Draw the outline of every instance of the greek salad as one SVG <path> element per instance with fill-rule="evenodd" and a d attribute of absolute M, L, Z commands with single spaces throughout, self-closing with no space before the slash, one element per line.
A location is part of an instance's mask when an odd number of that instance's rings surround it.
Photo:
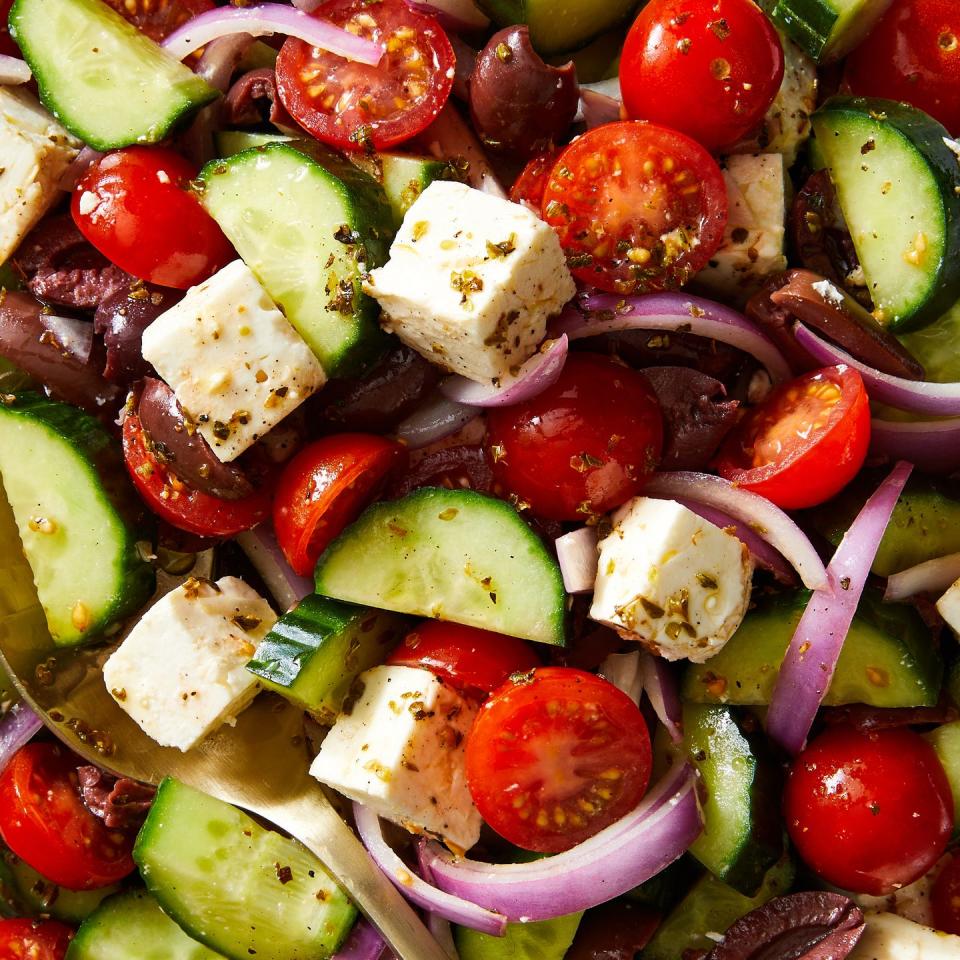
<path fill-rule="evenodd" d="M 31 603 L 56 649 L 27 683 L 52 684 L 84 649 L 97 650 L 100 689 L 157 745 L 186 753 L 214 740 L 258 697 L 302 710 L 304 764 L 452 960 L 943 960 L 960 957 L 960 150 L 960 13 L 954 0 L 188 0 L 3 0 L 0 50 L 0 634 L 10 636 Z M 150 785 L 119 776 L 122 746 L 51 709 L 36 713 L 8 676 L 0 726 L 0 957 L 36 960 L 376 960 L 397 955 L 323 864 L 290 836 L 172 776 Z M 68 725 L 91 748 L 82 759 L 55 736 Z"/>

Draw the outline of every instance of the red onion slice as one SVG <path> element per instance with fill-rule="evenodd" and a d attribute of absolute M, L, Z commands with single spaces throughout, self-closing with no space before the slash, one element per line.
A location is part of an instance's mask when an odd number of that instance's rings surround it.
<path fill-rule="evenodd" d="M 347 939 L 331 960 L 381 960 L 387 949 L 387 945 L 377 930 L 368 921 L 361 917 L 357 921 Z"/>
<path fill-rule="evenodd" d="M 216 39 L 238 33 L 245 33 L 254 37 L 282 34 L 298 38 L 314 46 L 350 60 L 376 66 L 384 52 L 382 46 L 348 32 L 323 19 L 311 16 L 296 8 L 278 3 L 264 3 L 259 5 L 238 7 L 230 6 L 215 8 L 200 14 L 176 30 L 164 40 L 162 45 L 166 51 L 181 61 L 189 54 Z"/>
<path fill-rule="evenodd" d="M 934 415 L 951 416 L 960 415 L 960 382 L 946 383 L 909 380 L 883 373 L 862 363 L 838 347 L 821 338 L 801 324 L 794 324 L 793 331 L 797 342 L 819 362 L 826 365 L 845 364 L 858 371 L 863 379 L 871 399 L 882 402 L 899 409 Z"/>
<path fill-rule="evenodd" d="M 288 611 L 306 596 L 314 592 L 314 581 L 298 575 L 292 570 L 287 562 L 272 530 L 267 524 L 262 524 L 252 530 L 242 533 L 236 538 L 238 543 L 262 578 L 272 596 L 283 612 Z"/>
<path fill-rule="evenodd" d="M 67 192 L 72 192 L 80 179 L 86 172 L 90 165 L 102 158 L 103 154 L 88 146 L 84 146 L 77 156 L 65 170 L 58 183 L 59 188 Z"/>
<path fill-rule="evenodd" d="M 598 535 L 595 527 L 584 527 L 557 538 L 554 542 L 566 592 L 571 594 L 588 593 L 594 589 L 598 563 Z"/>
<path fill-rule="evenodd" d="M 685 852 L 702 830 L 702 818 L 697 797 L 695 774 L 688 764 L 671 771 L 632 813 L 569 851 L 531 863 L 495 864 L 457 859 L 434 844 L 429 844 L 430 867 L 439 887 L 452 894 L 501 912 L 513 921 L 524 922 L 547 919 L 578 912 L 614 899 L 660 872 Z"/>
<path fill-rule="evenodd" d="M 401 859 L 384 839 L 378 815 L 369 808 L 359 803 L 354 803 L 353 808 L 357 830 L 368 852 L 379 868 L 408 900 L 420 907 L 455 923 L 495 936 L 503 936 L 506 926 L 506 917 L 436 888 L 419 877 Z"/>
<path fill-rule="evenodd" d="M 900 462 L 869 499 L 848 529 L 827 568 L 829 586 L 814 591 L 792 638 L 779 672 L 767 717 L 767 733 L 788 752 L 795 755 L 802 750 L 816 714 L 829 686 L 845 639 L 853 619 L 875 556 L 901 492 L 913 468 L 909 463 Z"/>
<path fill-rule="evenodd" d="M 54 338 L 61 349 L 75 358 L 78 362 L 85 364 L 89 361 L 93 343 L 94 326 L 90 321 L 40 312 L 40 318 L 41 324 L 50 335 Z"/>
<path fill-rule="evenodd" d="M 874 457 L 881 457 L 890 461 L 907 460 L 923 471 L 940 474 L 950 474 L 960 470 L 960 417 L 946 420 L 897 422 L 873 418 L 871 422 L 870 454 Z"/>
<path fill-rule="evenodd" d="M 791 377 L 790 367 L 772 340 L 741 314 L 719 303 L 682 293 L 672 292 L 624 297 L 589 291 L 582 294 L 566 308 L 551 329 L 553 336 L 566 333 L 571 340 L 625 330 L 646 330 L 690 333 L 729 344 L 753 356 L 766 368 L 775 383 Z"/>
<path fill-rule="evenodd" d="M 292 5 L 305 13 L 310 14 L 312 13 L 326 1 L 324 0 L 292 0 Z"/>
<path fill-rule="evenodd" d="M 408 6 L 419 12 L 434 16 L 447 29 L 454 32 L 473 32 L 485 30 L 491 22 L 471 0 L 405 0 Z"/>
<path fill-rule="evenodd" d="M 23 701 L 14 704 L 3 717 L 0 721 L 0 773 L 7 766 L 14 754 L 32 738 L 43 726 L 42 719 Z"/>
<path fill-rule="evenodd" d="M 418 138 L 433 157 L 443 160 L 460 159 L 466 161 L 466 179 L 470 186 L 502 199 L 508 199 L 507 193 L 500 183 L 479 141 L 471 128 L 458 112 L 455 106 L 448 102 L 434 121 Z"/>
<path fill-rule="evenodd" d="M 229 88 L 231 78 L 240 61 L 254 41 L 252 36 L 242 33 L 217 38 L 207 46 L 196 69 L 196 73 L 218 90 L 225 93 Z"/>
<path fill-rule="evenodd" d="M 396 436 L 411 449 L 419 449 L 456 432 L 478 416 L 478 411 L 474 408 L 448 399 L 440 395 L 435 395 L 423 406 L 412 414 L 396 428 Z"/>
<path fill-rule="evenodd" d="M 568 353 L 568 339 L 564 334 L 557 339 L 545 341 L 540 350 L 522 364 L 515 375 L 503 378 L 498 385 L 476 382 L 460 376 L 448 377 L 440 383 L 439 388 L 442 394 L 450 400 L 477 407 L 501 407 L 523 402 L 536 396 L 554 384 L 562 372 Z"/>
<path fill-rule="evenodd" d="M 812 590 L 827 587 L 828 580 L 825 567 L 817 552 L 806 536 L 787 514 L 764 497 L 742 489 L 716 475 L 679 471 L 656 473 L 643 490 L 645 495 L 699 504 L 721 510 L 735 520 L 743 523 L 779 552 L 797 572 L 805 586 Z"/>
<path fill-rule="evenodd" d="M 929 593 L 939 596 L 960 578 L 960 553 L 954 553 L 924 562 L 892 575 L 888 578 L 883 599 L 888 602 L 899 602 L 921 593 Z"/>
<path fill-rule="evenodd" d="M 19 85 L 29 82 L 32 76 L 31 70 L 26 62 L 19 58 L 6 55 L 0 55 L 0 85 Z"/>
<path fill-rule="evenodd" d="M 678 743 L 683 741 L 682 718 L 682 707 L 679 695 L 675 670 L 672 665 L 664 660 L 644 651 L 640 656 L 640 672 L 643 688 L 657 717 L 664 726 L 673 742 Z"/>
<path fill-rule="evenodd" d="M 635 703 L 639 704 L 643 691 L 643 676 L 641 672 L 641 650 L 634 650 L 627 653 L 613 654 L 608 655 L 601 664 L 598 671 L 600 675 L 632 699 Z"/>
<path fill-rule="evenodd" d="M 580 97 L 579 109 L 575 120 L 584 122 L 588 130 L 621 119 L 622 97 L 619 78 L 614 78 L 598 82 L 579 85 Z"/>
<path fill-rule="evenodd" d="M 450 922 L 437 914 L 430 911 L 427 917 L 427 927 L 445 953 L 453 960 L 460 960 L 454 939 Z M 435 885 L 433 876 L 429 866 L 425 842 L 418 842 L 416 848 L 421 877 L 429 884 Z"/>

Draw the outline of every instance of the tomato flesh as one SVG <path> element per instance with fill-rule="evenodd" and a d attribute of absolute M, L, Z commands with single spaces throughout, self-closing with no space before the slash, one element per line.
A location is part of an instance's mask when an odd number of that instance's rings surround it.
<path fill-rule="evenodd" d="M 117 882 L 135 870 L 131 854 L 134 840 L 126 834 L 110 830 L 83 805 L 78 788 L 76 769 L 81 761 L 58 743 L 33 742 L 20 749 L 0 776 L 0 833 L 8 847 L 18 856 L 53 883 L 75 890 L 90 890 Z"/>
<path fill-rule="evenodd" d="M 528 161 L 510 189 L 509 198 L 513 203 L 525 203 L 539 214 L 542 209 L 544 195 L 548 178 L 551 171 L 562 150 L 554 150 L 538 155 Z"/>
<path fill-rule="evenodd" d="M 387 52 L 376 67 L 353 62 L 294 38 L 286 39 L 277 62 L 278 94 L 289 113 L 318 140 L 345 150 L 384 149 L 408 139 L 426 128 L 438 114 L 448 98 L 453 85 L 455 56 L 449 40 L 439 24 L 431 17 L 414 12 L 401 0 L 378 0 L 374 5 L 364 0 L 331 0 L 313 14 L 353 33 L 383 45 Z"/>
<path fill-rule="evenodd" d="M 106 0 L 107 4 L 155 42 L 160 43 L 182 25 L 202 13 L 214 7 L 213 0 Z"/>
<path fill-rule="evenodd" d="M 499 687 L 513 674 L 528 671 L 541 665 L 541 661 L 526 642 L 513 637 L 463 625 L 432 620 L 427 620 L 418 625 L 391 654 L 387 662 L 396 665 L 425 668 L 438 675 L 462 692 L 485 695 Z"/>
<path fill-rule="evenodd" d="M 53 920 L 33 920 L 26 918 L 0 920 L 0 959 L 5 960 L 63 960 L 73 935 L 73 930 L 65 925 Z"/>
<path fill-rule="evenodd" d="M 960 856 L 955 852 L 950 861 L 944 866 L 933 885 L 930 898 L 934 921 L 936 928 L 951 934 L 960 935 Z"/>
<path fill-rule="evenodd" d="M 825 880 L 847 890 L 881 896 L 918 879 L 938 860 L 945 848 L 953 829 L 953 802 L 949 782 L 932 746 L 918 734 L 904 728 L 862 732 L 850 727 L 835 727 L 820 735 L 795 759 L 783 797 L 787 830 L 801 857 Z"/>
<path fill-rule="evenodd" d="M 784 71 L 783 49 L 776 31 L 758 5 L 749 0 L 652 0 L 641 10 L 628 35 L 621 58 L 620 77 L 624 104 L 630 118 L 647 120 L 682 131 L 713 152 L 734 144 L 758 127 L 781 85 Z"/>
<path fill-rule="evenodd" d="M 643 375 L 599 354 L 572 353 L 556 383 L 529 401 L 508 407 L 491 409 L 488 414 L 488 443 L 496 479 L 541 517 L 557 520 L 585 520 L 614 509 L 639 492 L 660 461 L 663 439 L 662 415 L 655 395 Z"/>
<path fill-rule="evenodd" d="M 543 195 L 543 218 L 556 229 L 574 276 L 603 290 L 626 295 L 679 287 L 706 265 L 722 241 L 727 215 L 726 186 L 718 164 L 702 146 L 680 132 L 646 123 L 625 120 L 589 130 L 565 149 L 550 172 Z"/>
<path fill-rule="evenodd" d="M 236 257 L 228 240 L 188 187 L 197 174 L 196 166 L 174 151 L 160 147 L 129 147 L 108 154 L 91 165 L 77 185 L 71 201 L 71 215 L 84 237 L 112 262 L 135 277 L 163 286 L 185 289 L 204 280 Z"/>
<path fill-rule="evenodd" d="M 864 464 L 870 441 L 870 413 L 867 393 L 859 373 L 843 364 L 807 373 L 777 388 L 763 403 L 752 409 L 724 443 L 714 465 L 721 476 L 741 487 L 762 495 L 785 509 L 797 509 L 817 505 L 831 498 L 850 482 Z"/>

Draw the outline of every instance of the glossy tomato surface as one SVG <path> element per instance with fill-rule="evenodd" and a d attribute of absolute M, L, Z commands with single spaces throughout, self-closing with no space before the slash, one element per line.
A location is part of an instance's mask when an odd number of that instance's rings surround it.
<path fill-rule="evenodd" d="M 152 512 L 178 529 L 203 537 L 230 537 L 251 529 L 270 515 L 272 491 L 270 485 L 265 484 L 243 499 L 226 500 L 192 488 L 179 479 L 149 448 L 138 415 L 127 412 L 123 425 L 123 451 L 127 470 L 139 494 Z"/>
<path fill-rule="evenodd" d="M 847 59 L 844 78 L 854 93 L 905 101 L 928 113 L 945 125 L 953 135 L 960 133 L 960 5 L 954 0 L 894 0 L 893 4 L 864 41 Z"/>
<path fill-rule="evenodd" d="M 63 924 L 53 920 L 33 920 L 24 918 L 0 920 L 0 960 L 63 960 L 73 935 L 72 929 Z"/>
<path fill-rule="evenodd" d="M 214 7 L 213 0 L 105 0 L 109 5 L 154 41 L 159 43 L 181 26 L 198 15 Z"/>
<path fill-rule="evenodd" d="M 583 520 L 610 511 L 638 493 L 659 463 L 663 441 L 662 415 L 654 393 L 642 375 L 609 358 L 593 354 L 572 353 L 556 383 L 531 400 L 510 407 L 494 408 L 488 412 L 488 442 L 495 476 L 504 487 L 531 507 L 536 515 L 556 520 Z"/>
<path fill-rule="evenodd" d="M 274 527 L 279 544 L 292 568 L 303 577 L 311 575 L 321 552 L 379 493 L 391 473 L 406 465 L 406 449 L 394 441 L 373 434 L 335 434 L 311 443 L 297 454 L 285 467 L 277 486 L 273 509 Z"/>
<path fill-rule="evenodd" d="M 817 505 L 831 498 L 852 480 L 864 463 L 870 440 L 870 413 L 867 393 L 859 373 L 841 364 L 807 373 L 775 389 L 765 402 L 751 409 L 735 430 L 729 435 L 715 461 L 715 466 L 720 475 L 741 487 L 762 495 L 786 510 Z"/>
<path fill-rule="evenodd" d="M 588 131 L 568 146 L 551 169 L 543 195 L 543 218 L 556 230 L 575 278 L 611 293 L 634 294 L 679 287 L 706 265 L 721 243 L 727 218 L 726 186 L 718 164 L 704 147 L 680 132 L 649 123 L 626 121 L 607 124 Z"/>
<path fill-rule="evenodd" d="M 647 726 L 639 709 L 629 697 L 602 677 L 566 667 L 546 667 L 508 681 L 485 702 L 468 736 L 466 751 L 467 777 L 472 797 L 485 821 L 507 840 L 525 849 L 548 853 L 564 851 L 591 837 L 632 810 L 644 796 L 651 770 L 651 747 Z"/>
<path fill-rule="evenodd" d="M 861 732 L 849 727 L 835 727 L 818 736 L 796 759 L 789 774 L 784 797 L 784 811 L 788 833 L 800 856 L 826 881 L 847 890 L 882 896 L 921 877 L 942 855 L 953 829 L 953 803 L 949 782 L 933 748 L 919 735 L 905 728 Z"/>
<path fill-rule="evenodd" d="M 526 672 L 543 664 L 525 640 L 459 624 L 432 620 L 427 620 L 419 624 L 390 655 L 387 662 L 394 665 L 425 668 L 438 675 L 462 692 L 486 694 L 501 686 L 512 674 Z"/>
<path fill-rule="evenodd" d="M 75 890 L 90 890 L 117 882 L 135 870 L 131 855 L 133 838 L 121 832 L 110 830 L 82 804 L 76 771 L 81 761 L 63 746 L 46 742 L 33 742 L 20 749 L 0 776 L 0 833 L 8 847 L 18 856 L 53 883 Z"/>
<path fill-rule="evenodd" d="M 931 892 L 930 899 L 934 922 L 937 929 L 956 935 L 960 935 L 960 854 L 955 853 L 938 875 Z"/>
<path fill-rule="evenodd" d="M 513 203 L 525 203 L 539 214 L 542 208 L 543 200 L 547 182 L 551 169 L 563 151 L 558 149 L 537 155 L 525 165 L 510 189 L 509 198 Z"/>
<path fill-rule="evenodd" d="M 714 152 L 735 143 L 758 127 L 779 89 L 785 71 L 782 47 L 777 33 L 767 17 L 752 0 L 652 0 L 643 9 L 628 34 L 621 59 L 620 78 L 624 104 L 631 119 L 646 120 L 679 130 Z"/>
<path fill-rule="evenodd" d="M 344 29 L 385 46 L 386 52 L 378 66 L 355 63 L 291 37 L 283 45 L 277 63 L 278 90 L 286 110 L 307 130 L 321 141 L 344 150 L 384 149 L 407 140 L 427 127 L 445 104 L 453 86 L 455 55 L 445 32 L 433 18 L 411 10 L 403 0 L 331 0 L 316 10 L 314 16 L 327 19 Z"/>
<path fill-rule="evenodd" d="M 185 289 L 204 280 L 236 257 L 231 244 L 188 187 L 198 169 L 180 154 L 162 147 L 130 147 L 109 153 L 89 167 L 72 194 L 71 209 L 74 222 L 89 242 L 119 267 L 138 278 L 164 286 Z"/>

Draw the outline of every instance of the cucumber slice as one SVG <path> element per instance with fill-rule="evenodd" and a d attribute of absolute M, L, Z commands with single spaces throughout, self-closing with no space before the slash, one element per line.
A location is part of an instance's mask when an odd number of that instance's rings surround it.
<path fill-rule="evenodd" d="M 260 644 L 247 669 L 261 678 L 264 687 L 275 691 L 313 715 L 323 724 L 332 725 L 340 711 L 356 676 L 371 667 L 383 663 L 389 653 L 403 637 L 406 619 L 386 612 L 336 602 L 310 594 L 294 609 L 280 618 Z"/>
<path fill-rule="evenodd" d="M 66 954 L 66 960 L 130 960 L 133 956 L 139 960 L 217 960 L 221 956 L 192 939 L 162 911 L 158 903 L 146 890 L 135 890 L 110 898 L 81 925 Z"/>
<path fill-rule="evenodd" d="M 289 143 L 271 143 L 207 164 L 201 172 L 202 202 L 265 288 L 322 363 L 328 377 L 357 371 L 381 349 L 384 341 L 377 322 L 379 311 L 376 301 L 362 292 L 360 284 L 366 270 L 384 263 L 392 231 L 389 209 L 382 191 L 375 182 L 348 161 L 317 145 L 311 149 L 312 159 Z"/>
<path fill-rule="evenodd" d="M 318 859 L 296 842 L 261 827 L 243 811 L 168 777 L 163 781 L 134 849 L 134 857 L 147 887 L 163 909 L 190 936 L 231 960 L 318 960 L 332 956 L 349 932 L 358 912 Z"/>
<path fill-rule="evenodd" d="M 130 518 L 140 511 L 126 475 L 118 445 L 96 420 L 76 408 L 25 392 L 0 404 L 0 473 L 54 643 L 63 647 L 90 641 L 142 606 L 155 589 L 153 568 L 143 560 L 136 546 L 140 533 Z"/>
<path fill-rule="evenodd" d="M 399 227 L 407 211 L 427 186 L 438 180 L 454 180 L 463 179 L 452 162 L 402 154 L 381 153 L 370 157 L 360 154 L 351 155 L 351 159 L 382 186 L 390 208 L 395 229 Z"/>
<path fill-rule="evenodd" d="M 559 568 L 542 543 L 510 504 L 472 491 L 423 488 L 398 501 L 375 503 L 321 555 L 315 572 L 317 593 L 354 603 L 460 623 L 544 643 L 563 645 L 566 600 Z"/>
<path fill-rule="evenodd" d="M 61 887 L 48 881 L 28 864 L 8 851 L 4 857 L 18 893 L 30 915 L 46 915 L 68 923 L 77 924 L 82 922 L 99 908 L 102 902 L 120 889 L 117 885 L 86 891 L 76 891 Z"/>
<path fill-rule="evenodd" d="M 939 698 L 943 673 L 943 663 L 931 644 L 928 631 L 918 613 L 910 606 L 883 603 L 877 590 L 866 590 L 848 634 L 824 705 L 862 703 L 877 707 L 934 706 Z M 780 666 L 790 640 L 810 595 L 804 592 L 782 595 L 761 603 L 751 611 L 724 650 L 704 664 L 689 667 L 682 683 L 682 697 L 691 702 L 754 705 L 769 704 Z"/>
<path fill-rule="evenodd" d="M 960 834 L 960 721 L 955 721 L 941 725 L 924 736 L 934 748 L 946 773 L 951 789 L 954 800 L 955 811 L 953 836 L 955 840 Z"/>
<path fill-rule="evenodd" d="M 219 130 L 214 135 L 214 141 L 218 156 L 225 159 L 249 149 L 265 146 L 274 143 L 280 143 L 297 144 L 297 138 L 283 134 L 247 130 Z"/>
<path fill-rule="evenodd" d="M 217 98 L 218 92 L 187 67 L 180 63 L 100 0 L 15 0 L 10 15 L 10 28 L 36 78 L 43 103 L 69 131 L 95 149 L 103 151 L 138 143 L 157 143 L 199 108 Z"/>
<path fill-rule="evenodd" d="M 800 45 L 817 62 L 826 62 L 842 58 L 859 44 L 890 5 L 891 0 L 761 0 L 760 4 L 794 41 Z"/>
<path fill-rule="evenodd" d="M 525 923 L 508 923 L 504 937 L 496 937 L 458 926 L 454 926 L 454 939 L 460 960 L 563 960 L 575 937 L 583 914 L 577 913 L 548 920 Z"/>
<path fill-rule="evenodd" d="M 919 328 L 938 319 L 960 296 L 960 165 L 946 129 L 926 114 L 906 104 L 874 98 L 833 97 L 812 118 L 814 132 L 834 185 L 873 299 L 875 317 L 895 331 Z"/>

